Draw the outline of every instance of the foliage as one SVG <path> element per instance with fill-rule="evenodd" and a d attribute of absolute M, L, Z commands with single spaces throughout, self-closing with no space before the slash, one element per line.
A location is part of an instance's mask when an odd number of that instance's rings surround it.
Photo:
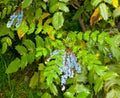
<path fill-rule="evenodd" d="M 120 35 L 116 27 L 117 20 L 120 14 L 119 1 L 117 0 L 53 0 L 20 0 L 16 1 L 12 0 L 2 0 L 0 3 L 0 55 L 0 59 L 1 68 L 0 73 L 4 74 L 5 77 L 9 83 L 9 88 L 5 88 L 5 85 L 0 91 L 0 97 L 5 95 L 5 96 L 13 98 L 14 97 L 18 97 L 20 93 L 19 90 L 23 90 L 20 92 L 29 98 L 34 97 L 47 98 L 52 98 L 56 97 L 61 98 L 98 98 L 102 97 L 109 98 L 119 98 L 120 88 L 120 72 L 119 68 L 120 58 L 120 51 L 119 47 L 120 43 L 119 39 Z M 60 82 L 61 78 L 60 77 L 64 75 L 59 67 L 65 68 L 66 64 L 61 64 L 61 53 L 54 55 L 49 59 L 51 54 L 55 50 L 63 50 L 66 54 L 66 58 L 68 58 L 71 54 L 75 56 L 73 60 L 78 66 L 75 70 L 72 69 L 74 76 L 68 76 L 65 85 L 66 89 L 63 89 Z M 19 77 L 21 81 L 18 87 L 16 83 L 20 81 L 11 78 L 21 74 L 21 70 L 23 74 Z M 77 71 L 80 66 L 81 72 L 77 74 L 76 69 Z M 73 31 L 69 26 L 69 20 L 71 27 L 75 27 Z M 2 89 L 6 89 L 6 92 L 1 92 Z M 78 28 L 78 24 L 73 22 L 79 22 L 79 30 Z M 24 91 L 23 89 L 25 84 L 26 88 Z M 6 61 L 7 57 L 8 59 L 8 64 Z M 29 73 L 27 76 L 24 74 Z M 67 60 L 64 61 L 68 63 Z M 67 69 L 64 70 L 67 72 Z M 9 54 L 10 58 L 8 56 Z"/>

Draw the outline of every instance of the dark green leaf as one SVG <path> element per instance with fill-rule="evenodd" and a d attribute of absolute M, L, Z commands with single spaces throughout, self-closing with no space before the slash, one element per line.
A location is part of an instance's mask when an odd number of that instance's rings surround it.
<path fill-rule="evenodd" d="M 80 6 L 80 7 L 76 12 L 72 19 L 74 20 L 78 20 L 84 9 L 83 10 L 83 6 Z"/>

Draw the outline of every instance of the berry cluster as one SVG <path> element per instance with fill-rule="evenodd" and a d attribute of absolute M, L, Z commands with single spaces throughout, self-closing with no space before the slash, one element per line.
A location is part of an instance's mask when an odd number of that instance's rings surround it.
<path fill-rule="evenodd" d="M 18 27 L 19 27 L 22 21 L 23 17 L 23 10 L 22 9 L 18 9 L 17 15 L 15 11 L 10 17 L 10 19 L 7 23 L 7 28 L 10 28 L 13 24 L 14 26 L 14 22 L 16 19 L 16 23 L 15 26 Z"/>
<path fill-rule="evenodd" d="M 62 67 L 59 67 L 60 70 L 62 74 L 61 75 L 61 82 L 62 90 L 66 90 L 65 89 L 66 80 L 69 78 L 73 78 L 74 76 L 74 72 L 77 71 L 75 72 L 80 73 L 81 72 L 81 68 L 79 64 L 77 63 L 77 59 L 74 54 L 70 52 L 69 54 L 67 51 L 60 50 L 62 51 L 58 50 L 53 51 L 50 55 L 50 56 L 47 60 L 49 61 L 52 57 L 53 56 L 60 54 L 61 51 L 65 53 L 61 56 L 62 58 L 62 63 L 61 61 Z"/>

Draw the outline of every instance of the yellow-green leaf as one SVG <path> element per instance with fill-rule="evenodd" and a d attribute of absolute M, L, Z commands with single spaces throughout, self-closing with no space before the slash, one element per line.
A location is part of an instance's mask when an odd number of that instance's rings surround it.
<path fill-rule="evenodd" d="M 112 0 L 112 5 L 116 8 L 118 8 L 119 5 L 118 0 Z"/>
<path fill-rule="evenodd" d="M 34 88 L 38 83 L 38 74 L 39 73 L 35 72 L 30 81 L 29 87 Z"/>
<path fill-rule="evenodd" d="M 107 7 L 105 3 L 101 3 L 99 6 L 100 10 L 100 14 L 103 18 L 105 20 L 109 19 L 108 18 L 108 11 Z"/>

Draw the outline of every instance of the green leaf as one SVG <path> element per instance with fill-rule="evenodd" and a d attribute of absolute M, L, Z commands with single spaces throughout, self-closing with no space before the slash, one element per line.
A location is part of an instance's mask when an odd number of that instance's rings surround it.
<path fill-rule="evenodd" d="M 46 92 L 47 93 L 45 93 L 40 97 L 43 98 L 52 98 L 50 94 Z"/>
<path fill-rule="evenodd" d="M 15 59 L 9 64 L 7 70 L 6 68 L 6 72 L 7 74 L 12 73 L 18 71 L 18 70 L 20 67 L 20 60 L 21 59 L 17 58 Z"/>
<path fill-rule="evenodd" d="M 56 12 L 53 16 L 53 18 L 52 23 L 54 27 L 57 31 L 59 29 L 63 26 L 64 20 L 63 13 L 61 12 Z"/>
<path fill-rule="evenodd" d="M 118 74 L 114 72 L 106 72 L 103 77 L 103 79 L 107 81 L 108 80 L 115 78 L 119 75 Z"/>
<path fill-rule="evenodd" d="M 97 36 L 100 32 L 96 30 L 97 31 L 92 32 L 91 36 L 90 36 L 93 40 L 94 41 L 96 42 L 97 40 Z"/>
<path fill-rule="evenodd" d="M 95 7 L 101 2 L 103 1 L 101 0 L 91 0 L 91 4 Z"/>
<path fill-rule="evenodd" d="M 50 10 L 50 13 L 53 13 L 58 10 L 59 6 L 58 3 L 56 3 L 52 5 L 49 10 Z"/>
<path fill-rule="evenodd" d="M 34 74 L 31 79 L 30 82 L 29 87 L 33 88 L 38 85 L 38 73 L 36 72 L 34 72 Z"/>
<path fill-rule="evenodd" d="M 84 35 L 84 40 L 88 41 L 90 36 L 91 31 L 86 31 Z"/>
<path fill-rule="evenodd" d="M 35 49 L 35 45 L 33 41 L 29 39 L 25 39 L 23 42 L 23 43 L 29 51 L 33 51 Z"/>
<path fill-rule="evenodd" d="M 94 82 L 94 77 L 95 73 L 94 70 L 90 70 L 88 76 L 88 80 L 91 86 Z"/>
<path fill-rule="evenodd" d="M 88 95 L 90 93 L 89 89 L 84 85 L 82 84 L 78 84 L 77 83 L 76 88 L 77 93 L 84 92 L 86 92 Z"/>
<path fill-rule="evenodd" d="M 23 0 L 22 4 L 22 8 L 26 8 L 26 7 L 30 6 L 30 5 L 32 2 L 32 0 Z"/>
<path fill-rule="evenodd" d="M 7 10 L 7 15 L 9 15 L 11 13 L 12 7 L 11 5 L 8 5 Z"/>
<path fill-rule="evenodd" d="M 120 16 L 120 7 L 116 8 L 113 12 L 113 17 L 115 18 L 119 16 Z"/>
<path fill-rule="evenodd" d="M 56 86 L 52 83 L 49 87 L 50 87 L 51 94 L 52 92 L 53 94 L 53 95 L 57 96 L 58 95 L 58 91 Z"/>
<path fill-rule="evenodd" d="M 59 7 L 59 10 L 66 12 L 69 12 L 69 8 L 67 7 L 65 3 L 60 2 L 58 3 Z"/>
<path fill-rule="evenodd" d="M 59 0 L 59 1 L 67 3 L 69 0 Z"/>
<path fill-rule="evenodd" d="M 27 60 L 30 65 L 32 62 L 34 62 L 35 56 L 35 52 L 34 51 L 30 51 L 27 56 Z"/>
<path fill-rule="evenodd" d="M 114 0 L 105 0 L 103 1 L 109 4 L 112 4 L 112 1 Z"/>
<path fill-rule="evenodd" d="M 81 5 L 78 10 L 77 10 L 75 14 L 72 18 L 74 20 L 78 20 L 84 9 L 83 5 L 82 7 Z"/>
<path fill-rule="evenodd" d="M 115 47 L 111 46 L 111 50 L 114 58 L 115 57 L 117 60 L 118 61 L 120 61 L 120 49 L 117 47 Z"/>
<path fill-rule="evenodd" d="M 103 82 L 102 78 L 97 78 L 96 83 L 95 81 L 95 86 L 94 87 L 95 93 L 97 93 L 101 90 L 103 86 Z"/>
<path fill-rule="evenodd" d="M 37 9 L 35 13 L 35 18 L 38 19 L 39 19 L 42 13 L 42 9 L 41 8 L 37 8 Z"/>
<path fill-rule="evenodd" d="M 69 92 L 73 94 L 74 96 L 76 89 L 77 91 L 76 85 L 71 85 L 67 90 L 66 92 Z"/>
<path fill-rule="evenodd" d="M 82 40 L 83 34 L 84 33 L 80 32 L 77 34 L 77 38 L 80 40 Z"/>
<path fill-rule="evenodd" d="M 77 96 L 77 98 L 87 98 L 87 97 L 89 94 L 89 92 L 80 92 Z"/>
<path fill-rule="evenodd" d="M 35 26 L 36 26 L 34 22 L 33 22 L 31 23 L 30 24 L 30 28 L 27 33 L 28 34 L 32 34 L 34 32 L 35 28 Z"/>
<path fill-rule="evenodd" d="M 98 75 L 103 76 L 105 71 L 108 69 L 106 66 L 100 66 L 96 65 L 95 64 L 94 69 Z"/>
<path fill-rule="evenodd" d="M 37 48 L 40 47 L 44 47 L 44 42 L 42 38 L 43 37 L 37 36 L 35 38 L 36 42 L 36 46 Z"/>
<path fill-rule="evenodd" d="M 6 52 L 7 48 L 7 43 L 5 41 L 2 45 L 2 48 L 1 53 L 4 54 Z"/>
<path fill-rule="evenodd" d="M 6 16 L 7 12 L 7 8 L 4 8 L 2 11 L 2 16 L 1 17 L 2 19 Z"/>
<path fill-rule="evenodd" d="M 37 27 L 37 31 L 36 29 L 35 34 L 39 34 L 42 30 L 43 26 L 42 28 L 42 24 L 39 24 Z"/>
<path fill-rule="evenodd" d="M 27 49 L 23 46 L 21 45 L 17 45 L 15 48 L 18 52 L 20 55 L 25 55 L 27 53 Z"/>
<path fill-rule="evenodd" d="M 74 98 L 74 95 L 70 92 L 65 92 L 64 94 L 65 98 Z"/>
<path fill-rule="evenodd" d="M 101 3 L 99 6 L 100 10 L 100 13 L 104 20 L 108 20 L 108 9 L 105 3 Z M 98 0 L 98 1 L 99 1 L 100 0 Z"/>
<path fill-rule="evenodd" d="M 106 98 L 116 98 L 115 90 L 113 89 L 112 89 L 107 93 Z"/>
<path fill-rule="evenodd" d="M 28 62 L 27 61 L 27 55 L 23 55 L 22 57 L 21 55 L 21 60 L 20 63 L 21 61 L 20 66 L 23 70 L 25 67 L 26 67 Z"/>

